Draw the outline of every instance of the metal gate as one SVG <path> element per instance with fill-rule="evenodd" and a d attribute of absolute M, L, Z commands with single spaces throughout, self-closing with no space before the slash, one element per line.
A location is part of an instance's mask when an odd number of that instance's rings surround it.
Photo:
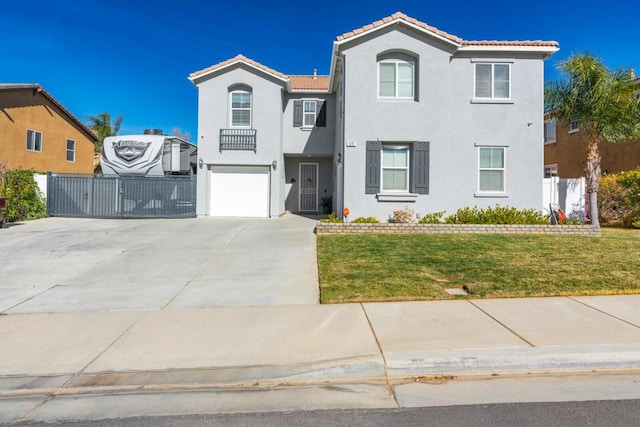
<path fill-rule="evenodd" d="M 317 212 L 318 208 L 318 163 L 299 163 L 299 210 L 302 212 Z"/>
<path fill-rule="evenodd" d="M 119 218 L 134 218 L 167 217 L 184 218 L 195 217 L 196 185 L 196 176 L 139 177 L 76 175 L 47 173 L 47 213 L 51 216 Z"/>

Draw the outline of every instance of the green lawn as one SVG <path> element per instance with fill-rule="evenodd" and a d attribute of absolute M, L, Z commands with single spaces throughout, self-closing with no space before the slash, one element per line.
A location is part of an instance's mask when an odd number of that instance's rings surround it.
<path fill-rule="evenodd" d="M 321 299 L 323 303 L 406 300 L 452 299 L 443 288 L 460 288 L 466 284 L 474 298 L 573 295 L 596 295 L 640 293 L 640 230 L 605 229 L 601 237 L 509 235 L 464 235 L 460 234 L 404 235 L 397 234 L 319 235 L 317 239 Z"/>

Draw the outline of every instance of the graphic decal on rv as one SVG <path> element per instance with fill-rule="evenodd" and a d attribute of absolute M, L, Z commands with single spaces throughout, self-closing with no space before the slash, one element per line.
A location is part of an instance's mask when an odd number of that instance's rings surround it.
<path fill-rule="evenodd" d="M 121 140 L 112 142 L 114 151 L 117 157 L 126 162 L 130 163 L 142 157 L 151 143 L 151 142 L 138 141 L 132 140 Z"/>

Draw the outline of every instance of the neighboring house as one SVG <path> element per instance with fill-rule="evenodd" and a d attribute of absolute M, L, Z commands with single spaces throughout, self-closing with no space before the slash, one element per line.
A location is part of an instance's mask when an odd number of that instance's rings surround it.
<path fill-rule="evenodd" d="M 544 133 L 544 169 L 545 177 L 558 176 L 562 178 L 577 178 L 586 176 L 585 170 L 587 142 L 578 122 L 574 120 L 569 126 L 558 123 L 547 114 L 545 118 Z M 602 141 L 598 142 L 601 158 L 601 170 L 603 174 L 614 173 L 631 170 L 640 167 L 640 139 L 617 143 Z M 634 81 L 640 86 L 640 77 Z"/>
<path fill-rule="evenodd" d="M 39 172 L 92 173 L 94 161 L 94 144 L 97 140 L 96 136 L 64 107 L 38 84 L 0 84 L 0 161 L 9 169 L 33 169 Z"/>
<path fill-rule="evenodd" d="M 451 212 L 463 206 L 492 206 L 496 204 L 539 209 L 542 203 L 542 149 L 539 142 L 543 137 L 543 61 L 559 49 L 557 42 L 527 41 L 466 41 L 400 13 L 396 14 L 337 37 L 333 45 L 330 76 L 288 76 L 240 55 L 189 75 L 199 92 L 198 121 L 199 166 L 207 173 L 198 173 L 197 215 L 232 216 L 276 216 L 285 212 L 318 213 L 323 196 L 332 199 L 332 210 L 339 213 L 347 206 L 351 217 L 374 216 L 385 221 L 394 211 L 407 207 L 419 214 L 438 211 Z"/>

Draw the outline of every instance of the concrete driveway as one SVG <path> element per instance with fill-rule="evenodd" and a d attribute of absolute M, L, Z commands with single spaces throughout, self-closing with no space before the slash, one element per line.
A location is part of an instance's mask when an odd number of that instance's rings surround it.
<path fill-rule="evenodd" d="M 35 313 L 84 311 L 289 305 L 294 304 L 317 304 L 319 295 L 314 228 L 316 221 L 302 217 L 289 215 L 276 219 L 220 219 L 216 218 L 123 220 L 52 218 L 16 224 L 0 231 L 0 313 Z"/>

